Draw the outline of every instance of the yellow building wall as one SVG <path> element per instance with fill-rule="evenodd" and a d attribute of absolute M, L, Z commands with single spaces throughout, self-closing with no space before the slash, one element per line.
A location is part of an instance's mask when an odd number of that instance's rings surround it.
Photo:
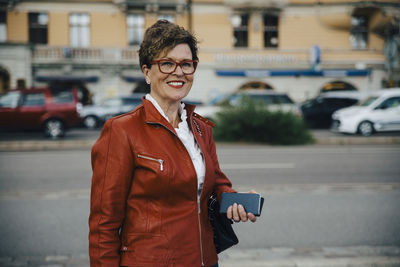
<path fill-rule="evenodd" d="M 198 39 L 200 48 L 231 48 L 233 45 L 233 30 L 231 24 L 227 15 L 221 14 L 193 14 L 193 29 L 195 34 Z"/>
<path fill-rule="evenodd" d="M 20 42 L 27 43 L 29 40 L 28 19 L 28 14 L 25 12 L 11 12 L 7 13 L 7 40 L 10 42 Z"/>
<path fill-rule="evenodd" d="M 262 49 L 264 45 L 264 35 L 262 19 L 261 14 L 252 14 L 254 15 L 250 16 L 248 27 L 248 46 L 249 48 L 258 49 Z"/>
<path fill-rule="evenodd" d="M 175 16 L 175 23 L 181 26 L 182 27 L 183 27 L 187 30 L 189 30 L 188 16 L 179 14 Z"/>
<path fill-rule="evenodd" d="M 48 44 L 52 46 L 68 46 L 69 44 L 69 14 L 65 13 L 64 13 L 52 12 L 54 13 L 49 13 L 48 34 Z"/>
<path fill-rule="evenodd" d="M 384 40 L 383 38 L 375 34 L 369 34 L 368 47 L 368 49 L 381 50 L 383 50 L 385 41 Z"/>
<path fill-rule="evenodd" d="M 128 45 L 127 35 L 127 31 L 126 18 L 122 13 L 92 13 L 90 16 L 90 26 L 91 35 L 90 42 L 92 47 L 123 47 Z"/>
<path fill-rule="evenodd" d="M 321 4 L 319 3 L 326 4 L 333 3 L 337 4 L 338 3 L 345 4 L 352 3 L 365 2 L 367 3 L 372 1 L 366 0 L 324 0 L 289 0 L 289 3 L 292 4 Z M 398 3 L 399 0 L 378 0 L 374 2 L 382 2 Z"/>
<path fill-rule="evenodd" d="M 220 4 L 224 2 L 226 0 L 192 0 L 192 3 L 205 3 L 212 4 L 216 3 Z"/>
<path fill-rule="evenodd" d="M 349 31 L 339 30 L 326 27 L 320 22 L 316 16 L 301 16 L 284 17 L 280 20 L 279 33 L 279 48 L 308 48 L 317 44 L 322 48 L 346 49 L 350 49 Z"/>
<path fill-rule="evenodd" d="M 145 16 L 145 23 L 144 28 L 145 30 L 151 26 L 155 23 L 157 22 L 158 18 L 157 14 L 151 13 L 146 13 Z"/>

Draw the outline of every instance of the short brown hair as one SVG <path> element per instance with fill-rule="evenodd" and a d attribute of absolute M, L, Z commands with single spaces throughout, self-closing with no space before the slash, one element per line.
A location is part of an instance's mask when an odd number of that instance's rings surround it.
<path fill-rule="evenodd" d="M 196 37 L 182 27 L 179 26 L 166 20 L 158 20 L 157 22 L 147 29 L 145 33 L 144 38 L 140 46 L 139 53 L 140 68 L 144 65 L 150 68 L 151 66 L 150 62 L 160 55 L 163 52 L 168 52 L 173 49 L 176 45 L 185 43 L 189 45 L 192 55 L 192 60 L 198 60 L 197 51 L 197 41 Z"/>

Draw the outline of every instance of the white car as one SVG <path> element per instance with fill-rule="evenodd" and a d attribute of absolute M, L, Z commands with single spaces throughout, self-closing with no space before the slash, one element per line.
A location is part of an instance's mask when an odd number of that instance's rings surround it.
<path fill-rule="evenodd" d="M 369 136 L 375 132 L 392 131 L 400 131 L 400 88 L 394 88 L 392 89 L 384 89 L 374 92 L 366 99 L 358 105 L 338 110 L 332 114 L 333 123 L 332 126 L 332 130 L 343 133 L 357 134 L 358 133 L 364 136 Z"/>
<path fill-rule="evenodd" d="M 226 104 L 231 106 L 235 106 L 239 105 L 241 98 L 247 97 L 255 101 L 259 101 L 265 105 L 269 110 L 274 111 L 281 110 L 287 112 L 292 112 L 297 115 L 301 116 L 301 112 L 299 106 L 285 93 L 281 93 L 269 90 L 245 90 L 235 93 L 231 94 L 221 100 L 217 103 L 213 105 L 207 105 L 196 107 L 195 112 L 206 118 L 211 120 L 215 120 L 216 114 L 222 110 Z"/>
<path fill-rule="evenodd" d="M 90 129 L 94 129 L 102 125 L 105 121 L 114 116 L 129 112 L 142 103 L 142 94 L 137 95 L 132 95 L 128 96 L 116 97 L 104 100 L 101 104 L 84 106 L 80 112 L 80 116 L 82 117 L 84 126 Z"/>

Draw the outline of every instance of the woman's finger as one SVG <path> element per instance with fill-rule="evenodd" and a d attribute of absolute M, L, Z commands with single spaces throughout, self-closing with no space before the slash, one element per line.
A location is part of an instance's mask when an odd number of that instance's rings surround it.
<path fill-rule="evenodd" d="M 233 205 L 233 212 L 232 210 L 233 219 L 235 222 L 239 222 L 240 220 L 240 218 L 238 210 L 238 205 L 239 204 L 235 203 Z"/>
<path fill-rule="evenodd" d="M 248 213 L 247 216 L 251 222 L 256 222 L 257 218 L 253 213 Z"/>
<path fill-rule="evenodd" d="M 227 209 L 227 217 L 230 221 L 232 218 L 232 213 L 233 207 L 231 206 L 230 205 Z"/>
<path fill-rule="evenodd" d="M 238 205 L 238 211 L 241 221 L 246 222 L 248 219 L 246 212 L 243 206 L 242 205 Z"/>

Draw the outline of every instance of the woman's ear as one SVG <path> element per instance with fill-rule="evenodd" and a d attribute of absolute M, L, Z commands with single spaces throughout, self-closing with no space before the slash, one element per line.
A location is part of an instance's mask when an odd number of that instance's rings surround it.
<path fill-rule="evenodd" d="M 148 65 L 143 65 L 142 67 L 142 71 L 144 74 L 147 85 L 148 83 L 149 85 L 151 80 L 149 75 L 150 69 L 146 66 Z"/>

